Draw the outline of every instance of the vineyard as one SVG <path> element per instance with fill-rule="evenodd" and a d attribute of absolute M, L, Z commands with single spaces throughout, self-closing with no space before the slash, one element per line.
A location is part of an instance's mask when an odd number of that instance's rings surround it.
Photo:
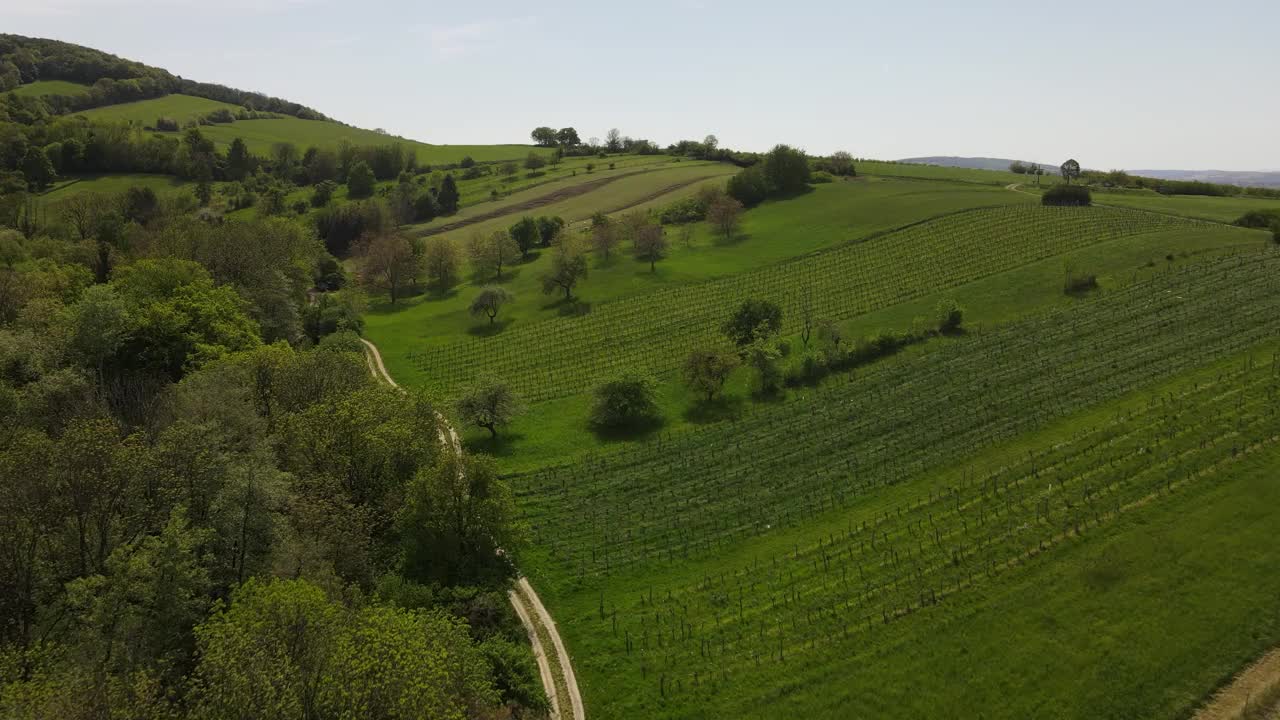
<path fill-rule="evenodd" d="M 715 332 L 732 305 L 747 297 L 770 298 L 783 304 L 784 333 L 798 329 L 802 288 L 815 316 L 839 320 L 943 290 L 1045 258 L 1110 240 L 1189 225 L 1193 221 L 1109 208 L 1051 208 L 1017 205 L 968 211 L 883 236 L 727 278 L 653 292 L 638 298 L 602 304 L 583 317 L 554 319 L 512 328 L 492 338 L 473 338 L 410 352 L 410 360 L 438 391 L 448 394 L 470 381 L 477 368 L 506 380 L 519 394 L 534 402 L 572 394 L 625 370 L 658 374 L 672 370 L 686 351 Z"/>
<path fill-rule="evenodd" d="M 1017 323 L 892 367 L 846 377 L 805 398 L 758 410 L 738 422 L 684 434 L 584 463 L 515 476 L 546 581 L 599 602 L 597 613 L 575 633 L 593 644 L 582 671 L 603 688 L 619 673 L 638 679 L 645 695 L 633 699 L 632 713 L 668 702 L 688 711 L 770 664 L 794 663 L 832 651 L 847 659 L 882 627 L 911 619 L 969 588 L 985 585 L 1069 538 L 1089 533 L 1169 492 L 1202 481 L 1280 435 L 1280 368 L 1269 353 L 1162 397 L 1000 466 L 979 467 L 954 464 L 995 444 L 1274 338 L 1280 327 L 1280 252 L 1219 260 L 1162 275 L 1077 308 Z M 793 547 L 746 559 L 659 594 L 610 591 L 613 575 L 634 587 L 647 577 L 680 576 L 681 568 L 813 523 L 826 517 L 828 532 Z M 932 472 L 943 476 L 925 489 L 910 481 Z M 875 502 L 892 494 L 902 501 L 896 506 Z"/>

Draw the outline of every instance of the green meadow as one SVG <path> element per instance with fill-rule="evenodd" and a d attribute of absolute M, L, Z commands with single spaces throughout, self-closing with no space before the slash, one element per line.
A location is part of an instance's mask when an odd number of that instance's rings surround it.
<path fill-rule="evenodd" d="M 72 82 L 61 80 L 40 80 L 18 86 L 10 91 L 18 96 L 31 97 L 36 97 L 48 95 L 68 95 L 72 96 L 81 94 L 87 91 L 87 86 Z"/>

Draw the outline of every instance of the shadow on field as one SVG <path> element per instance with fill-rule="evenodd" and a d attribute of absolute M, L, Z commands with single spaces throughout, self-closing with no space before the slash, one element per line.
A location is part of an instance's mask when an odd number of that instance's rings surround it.
<path fill-rule="evenodd" d="M 724 247 L 738 245 L 750 240 L 751 235 L 747 233 L 738 232 L 729 237 L 718 234 L 714 236 L 713 243 L 715 246 Z"/>
<path fill-rule="evenodd" d="M 504 265 L 501 278 L 494 277 L 490 275 L 473 272 L 468 279 L 475 284 L 480 286 L 489 285 L 502 285 L 510 282 L 516 279 L 520 273 L 520 269 L 519 265 Z"/>
<path fill-rule="evenodd" d="M 743 397 L 735 395 L 719 397 L 709 402 L 701 401 L 690 407 L 684 412 L 683 416 L 686 421 L 696 424 L 706 424 L 735 419 L 741 416 L 744 410 L 746 401 Z"/>
<path fill-rule="evenodd" d="M 462 441 L 468 451 L 483 453 L 496 457 L 512 457 L 517 451 L 518 445 L 525 437 L 522 433 L 510 432 L 500 432 L 497 437 L 468 437 Z"/>
<path fill-rule="evenodd" d="M 662 419 L 657 419 L 647 422 L 634 424 L 623 427 L 601 427 L 588 424 L 588 428 L 601 442 L 622 442 L 646 439 L 661 430 L 665 423 Z"/>
<path fill-rule="evenodd" d="M 541 309 L 548 310 L 555 310 L 558 315 L 565 317 L 578 317 L 590 314 L 592 307 L 591 303 L 585 301 L 580 298 L 567 299 L 562 298 L 554 302 L 543 305 Z"/>
<path fill-rule="evenodd" d="M 467 331 L 470 335 L 477 337 L 490 337 L 499 334 L 510 324 L 511 320 L 496 320 L 491 323 L 487 322 L 469 327 Z"/>

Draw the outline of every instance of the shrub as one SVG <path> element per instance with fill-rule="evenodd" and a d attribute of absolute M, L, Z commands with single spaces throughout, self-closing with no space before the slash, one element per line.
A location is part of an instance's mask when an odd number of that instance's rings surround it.
<path fill-rule="evenodd" d="M 1259 229 L 1271 229 L 1280 224 L 1280 210 L 1267 209 L 1250 211 L 1234 221 L 1234 224 L 1241 227 Z"/>
<path fill-rule="evenodd" d="M 811 175 L 809 182 L 815 184 L 823 184 L 835 182 L 835 178 L 831 173 L 824 171 L 818 171 Z"/>
<path fill-rule="evenodd" d="M 772 336 L 780 330 L 782 325 L 782 309 L 777 303 L 764 300 L 748 299 L 743 302 L 734 313 L 722 326 L 723 333 L 739 348 L 744 348 L 758 338 Z"/>
<path fill-rule="evenodd" d="M 768 188 L 772 193 L 785 195 L 802 191 L 806 186 L 810 178 L 810 168 L 807 157 L 802 151 L 781 144 L 774 147 L 763 159 L 763 171 L 768 183 Z"/>
<path fill-rule="evenodd" d="M 476 165 L 476 161 L 470 156 L 464 156 L 458 164 L 459 167 L 465 169 L 474 167 Z"/>
<path fill-rule="evenodd" d="M 221 108 L 210 112 L 205 115 L 205 119 L 212 123 L 216 123 L 220 124 L 231 123 L 235 121 L 235 115 L 229 110 L 225 108 Z"/>
<path fill-rule="evenodd" d="M 945 334 L 954 333 L 959 330 L 962 323 L 964 310 L 954 299 L 944 299 L 939 302 L 935 309 L 935 314 L 938 332 Z"/>
<path fill-rule="evenodd" d="M 169 117 L 159 117 L 156 122 L 156 130 L 167 132 L 177 132 L 180 128 L 178 121 Z"/>
<path fill-rule="evenodd" d="M 677 224 L 683 224 L 701 221 L 706 218 L 707 206 L 697 197 L 689 197 L 672 202 L 660 210 L 658 214 L 659 222 L 666 225 Z"/>
<path fill-rule="evenodd" d="M 627 375 L 597 387 L 595 401 L 590 416 L 592 426 L 603 429 L 632 429 L 654 424 L 661 420 L 661 412 L 656 401 L 656 385 L 650 378 L 638 375 Z"/>
<path fill-rule="evenodd" d="M 1055 185 L 1044 192 L 1042 196 L 1042 204 L 1046 206 L 1091 206 L 1091 194 L 1087 187 L 1076 185 Z"/>
<path fill-rule="evenodd" d="M 758 165 L 753 165 L 733 176 L 727 183 L 726 192 L 745 206 L 751 207 L 763 201 L 769 195 L 769 185 L 762 168 Z"/>

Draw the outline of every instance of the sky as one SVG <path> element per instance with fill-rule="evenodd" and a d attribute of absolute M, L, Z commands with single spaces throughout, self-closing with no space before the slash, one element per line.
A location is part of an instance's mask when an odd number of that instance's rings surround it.
<path fill-rule="evenodd" d="M 1280 23 L 1280 0 L 1156 1 L 811 0 L 650 0 L 641 3 L 394 0 L 0 0 L 0 32 L 61 39 L 158 66 L 181 76 L 271 94 L 302 103 L 344 122 L 438 144 L 523 143 L 536 125 L 575 126 L 582 138 L 603 137 L 610 128 L 665 144 L 715 133 L 723 146 L 751 151 L 786 142 L 817 155 L 844 149 L 858 157 L 890 159 L 928 155 L 1007 157 L 1057 164 L 1073 156 L 1088 168 L 1280 170 L 1280 45 L 1273 32 Z"/>

